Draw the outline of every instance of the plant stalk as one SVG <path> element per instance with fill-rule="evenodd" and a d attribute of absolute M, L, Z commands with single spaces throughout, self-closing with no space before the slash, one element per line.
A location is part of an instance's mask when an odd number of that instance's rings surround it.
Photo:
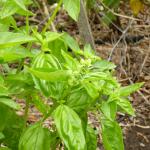
<path fill-rule="evenodd" d="M 29 103 L 29 98 L 27 98 L 26 101 L 26 105 L 24 113 L 24 128 L 23 129 L 27 128 L 26 127 L 27 120 L 28 118 L 29 106 L 30 106 Z"/>
<path fill-rule="evenodd" d="M 64 0 L 60 0 L 52 15 L 48 20 L 47 24 L 45 26 L 42 31 L 42 34 L 44 34 L 48 28 L 54 20 L 56 16 L 58 11 L 59 11 L 59 7 L 60 8 L 63 1 Z"/>

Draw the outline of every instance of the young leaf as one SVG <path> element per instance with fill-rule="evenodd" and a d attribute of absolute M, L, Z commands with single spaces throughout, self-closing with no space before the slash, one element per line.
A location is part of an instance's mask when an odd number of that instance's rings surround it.
<path fill-rule="evenodd" d="M 78 61 L 66 53 L 67 52 L 62 51 L 63 58 L 64 58 L 67 65 L 65 66 L 70 67 L 68 68 L 75 71 L 78 70 L 79 66 L 79 65 Z"/>
<path fill-rule="evenodd" d="M 32 37 L 24 34 L 23 33 L 19 33 L 5 32 L 0 32 L 0 38 L 1 36 L 0 41 L 0 48 L 4 48 L 14 46 L 19 44 L 23 44 L 28 42 L 32 42 L 35 41 L 35 38 Z"/>
<path fill-rule="evenodd" d="M 21 137 L 19 143 L 19 150 L 30 150 L 28 149 L 33 150 L 50 150 L 50 141 L 51 141 L 50 137 L 50 133 L 48 129 L 42 127 L 40 123 L 37 123 L 33 125 L 29 127 L 28 127 Z"/>
<path fill-rule="evenodd" d="M 105 118 L 103 118 L 101 122 L 102 130 L 102 139 L 105 150 L 124 150 L 124 146 L 123 141 L 122 132 L 120 127 L 117 122 L 113 122 L 109 120 L 108 120 Z"/>
<path fill-rule="evenodd" d="M 65 33 L 64 33 L 62 37 L 62 38 L 64 41 L 74 52 L 80 50 L 79 46 L 75 39 L 72 38 L 69 34 Z"/>
<path fill-rule="evenodd" d="M 120 98 L 117 102 L 117 103 L 124 111 L 130 115 L 135 115 L 134 109 L 133 108 L 130 102 L 128 101 L 130 100 Z"/>
<path fill-rule="evenodd" d="M 62 34 L 55 32 L 47 32 L 45 33 L 46 41 L 46 42 L 50 42 L 55 40 L 61 37 L 63 34 Z"/>
<path fill-rule="evenodd" d="M 65 145 L 68 149 L 69 150 L 86 150 L 86 145 L 84 133 L 82 128 L 82 124 L 80 119 L 78 115 L 70 108 L 69 107 L 64 105 L 59 105 L 54 112 L 53 117 L 54 117 L 54 121 L 56 125 L 57 129 L 61 139 L 62 139 L 65 144 Z"/>
<path fill-rule="evenodd" d="M 78 16 L 80 12 L 80 0 L 63 0 L 64 6 L 64 7 L 70 16 L 76 21 L 78 20 Z"/>
<path fill-rule="evenodd" d="M 68 48 L 67 44 L 62 40 L 62 35 L 61 38 L 59 38 L 55 40 L 48 43 L 48 47 L 51 51 L 51 55 L 52 54 L 56 57 L 58 57 L 56 58 L 60 61 L 63 61 L 64 60 L 62 56 L 61 51 L 63 51 L 67 52 Z"/>

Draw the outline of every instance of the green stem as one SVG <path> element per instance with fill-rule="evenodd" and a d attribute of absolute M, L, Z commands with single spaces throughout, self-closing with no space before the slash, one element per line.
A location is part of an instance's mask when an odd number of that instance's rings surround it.
<path fill-rule="evenodd" d="M 29 105 L 30 107 L 29 102 L 29 98 L 26 99 L 26 104 L 24 116 L 24 130 L 26 127 L 26 125 L 28 117 Z"/>
<path fill-rule="evenodd" d="M 58 11 L 59 11 L 59 7 L 60 8 L 63 1 L 64 0 L 60 0 L 57 6 L 52 15 L 48 20 L 47 24 L 45 26 L 42 31 L 43 35 L 45 33 L 47 29 L 51 24 L 55 18 Z"/>

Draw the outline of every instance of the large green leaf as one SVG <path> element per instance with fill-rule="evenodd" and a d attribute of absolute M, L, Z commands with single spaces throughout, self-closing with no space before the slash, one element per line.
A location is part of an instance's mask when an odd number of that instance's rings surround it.
<path fill-rule="evenodd" d="M 68 149 L 69 150 L 87 150 L 86 145 L 84 133 L 82 128 L 82 124 L 80 119 L 78 115 L 70 108 L 69 107 L 64 105 L 61 105 L 57 107 L 53 115 L 55 124 L 56 124 L 57 129 L 61 139 L 62 139 L 65 144 L 65 145 Z"/>
<path fill-rule="evenodd" d="M 64 7 L 70 16 L 76 21 L 77 21 L 79 13 L 80 13 L 80 0 L 63 0 L 64 6 Z"/>
<path fill-rule="evenodd" d="M 33 150 L 50 150 L 50 141 L 51 143 L 50 133 L 48 129 L 41 127 L 43 126 L 39 123 L 33 125 L 29 127 L 28 127 L 21 137 L 20 139 L 19 146 L 19 150 L 30 150 L 28 149 Z"/>
<path fill-rule="evenodd" d="M 124 150 L 124 146 L 123 141 L 122 132 L 120 127 L 117 122 L 108 120 L 109 119 L 103 118 L 101 122 L 102 130 L 102 137 L 103 143 L 105 150 Z"/>
<path fill-rule="evenodd" d="M 30 68 L 29 70 L 32 74 L 38 78 L 48 81 L 52 82 L 63 81 L 67 81 L 69 77 L 70 79 L 72 72 L 68 70 L 59 70 L 51 69 L 53 70 L 49 69 L 32 69 Z"/>
<path fill-rule="evenodd" d="M 0 48 L 4 48 L 9 47 L 20 44 L 23 44 L 29 42 L 35 41 L 35 38 L 32 37 L 24 34 L 23 33 L 19 33 L 5 32 L 0 32 L 0 38 L 1 36 L 0 41 Z"/>
<path fill-rule="evenodd" d="M 69 107 L 70 107 L 77 112 L 85 111 L 85 109 L 89 108 L 91 104 L 93 101 L 93 100 L 89 95 L 85 89 L 83 88 L 78 87 L 78 89 L 72 90 L 70 92 L 68 97 L 67 98 L 67 102 L 66 102 Z"/>
<path fill-rule="evenodd" d="M 62 99 L 65 96 L 63 96 L 65 92 L 65 88 L 69 87 L 68 86 L 65 82 L 66 81 L 57 82 L 53 83 L 49 81 L 44 80 L 36 77 L 36 76 L 33 75 L 33 79 L 35 83 L 37 89 L 41 90 L 44 95 L 48 97 L 54 98 L 58 100 Z M 61 66 L 58 60 L 54 55 L 47 53 L 41 53 L 39 54 L 37 55 L 39 56 L 36 56 L 32 64 L 32 67 L 33 69 L 42 68 L 40 69 L 45 68 L 54 68 L 55 72 L 57 70 L 61 70 L 62 67 Z"/>

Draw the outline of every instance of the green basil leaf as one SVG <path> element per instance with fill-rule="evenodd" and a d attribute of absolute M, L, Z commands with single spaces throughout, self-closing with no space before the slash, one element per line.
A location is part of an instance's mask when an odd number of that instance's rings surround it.
<path fill-rule="evenodd" d="M 92 96 L 90 97 L 94 99 L 97 98 L 99 95 L 99 93 L 95 86 L 91 83 L 89 82 L 83 82 L 82 84 L 83 86 L 86 90 L 89 95 L 90 96 Z"/>
<path fill-rule="evenodd" d="M 59 100 L 63 98 L 67 87 L 69 86 L 65 83 L 66 81 L 53 82 L 52 84 L 52 82 L 41 79 L 38 78 L 33 75 L 33 79 L 35 83 L 37 89 L 42 91 L 43 94 L 47 97 L 49 97 Z M 43 53 L 41 53 L 37 55 L 34 60 L 32 64 L 32 68 L 34 69 L 41 68 L 49 68 L 54 71 L 59 70 L 63 69 L 62 68 L 62 67 L 57 58 L 53 55 L 48 53 L 49 54 L 45 53 L 47 54 Z"/>
<path fill-rule="evenodd" d="M 28 10 L 27 10 L 23 1 L 24 0 L 18 0 L 20 1 L 16 0 L 10 0 L 12 1 L 8 0 L 3 4 L 2 10 L 1 8 L 0 16 L 1 18 L 5 18 L 10 16 L 16 13 L 26 16 L 29 15 L 33 15 L 32 12 L 31 12 Z"/>
<path fill-rule="evenodd" d="M 79 68 L 79 62 L 75 59 L 66 53 L 67 52 L 62 51 L 63 58 L 65 59 L 66 64 L 65 64 L 67 68 L 68 66 L 68 69 L 74 70 L 78 70 Z"/>
<path fill-rule="evenodd" d="M 63 35 L 62 34 L 61 38 L 59 38 L 55 40 L 48 43 L 48 47 L 51 51 L 51 55 L 52 53 L 56 58 L 57 56 L 57 59 L 61 62 L 65 61 L 64 60 L 62 56 L 61 51 L 62 50 L 66 52 L 67 52 L 68 48 L 68 47 L 64 41 L 62 39 Z"/>
<path fill-rule="evenodd" d="M 33 150 L 50 150 L 50 133 L 48 129 L 42 127 L 40 123 L 37 123 L 33 125 L 29 127 L 28 127 L 21 137 L 19 143 L 19 150 L 30 150 L 28 149 Z"/>
<path fill-rule="evenodd" d="M 46 42 L 50 42 L 55 40 L 61 37 L 63 34 L 62 34 L 55 32 L 47 32 L 45 33 L 46 41 Z"/>
<path fill-rule="evenodd" d="M 0 49 L 0 59 L 3 59 L 3 63 L 15 61 L 23 58 L 29 57 L 33 57 L 33 54 L 31 52 L 24 48 L 20 46 L 18 47 L 17 45 L 16 47 L 12 47 Z"/>
<path fill-rule="evenodd" d="M 18 0 L 20 1 L 16 0 L 12 0 L 18 7 L 26 13 L 26 15 L 32 15 L 32 13 L 28 10 L 27 10 L 25 5 L 24 0 Z"/>
<path fill-rule="evenodd" d="M 59 105 L 54 112 L 53 117 L 54 117 L 54 121 L 56 125 L 57 129 L 61 139 L 62 139 L 65 144 L 65 145 L 68 149 L 69 150 L 78 150 L 78 149 L 82 150 L 86 150 L 86 145 L 84 133 L 82 128 L 82 124 L 80 119 L 78 115 L 70 108 L 69 107 L 64 105 Z"/>
<path fill-rule="evenodd" d="M 86 110 L 84 109 L 88 109 L 88 108 L 91 104 L 93 101 L 93 99 L 92 99 L 84 88 L 80 88 L 77 90 L 71 90 L 71 93 L 70 91 L 68 98 L 67 96 L 67 100 L 66 104 L 70 107 L 77 112 L 81 112 Z"/>
<path fill-rule="evenodd" d="M 132 93 L 138 90 L 139 88 L 140 90 L 140 87 L 145 83 L 137 83 L 132 85 L 131 85 L 123 87 L 122 87 L 118 90 L 115 92 L 119 93 L 120 96 L 128 96 Z"/>
<path fill-rule="evenodd" d="M 31 73 L 38 78 L 48 81 L 52 82 L 63 81 L 67 81 L 68 79 L 71 75 L 72 74 L 71 71 L 67 70 L 59 70 L 53 71 L 49 69 L 30 69 L 32 68 L 29 69 L 30 73 Z"/>
<path fill-rule="evenodd" d="M 119 98 L 121 99 L 118 99 L 117 103 L 124 111 L 130 115 L 133 115 L 134 117 L 135 113 L 134 110 L 130 102 L 128 101 L 130 100 Z"/>
<path fill-rule="evenodd" d="M 95 132 L 91 126 L 89 124 L 87 127 L 86 136 L 87 150 L 96 150 L 97 146 L 97 138 Z"/>
<path fill-rule="evenodd" d="M 78 16 L 80 12 L 80 0 L 63 0 L 64 6 L 64 7 L 70 16 L 76 21 L 78 20 Z"/>
<path fill-rule="evenodd" d="M 124 150 L 124 146 L 123 141 L 122 132 L 120 127 L 117 122 L 108 120 L 109 119 L 103 118 L 101 122 L 102 130 L 102 139 L 105 150 Z"/>
<path fill-rule="evenodd" d="M 111 70 L 115 68 L 116 66 L 112 63 L 105 60 L 99 60 L 101 61 L 96 61 L 93 65 L 93 67 L 100 70 L 100 71 Z"/>
<path fill-rule="evenodd" d="M 64 33 L 62 37 L 63 41 L 75 52 L 80 50 L 79 46 L 75 39 L 73 39 L 69 34 L 65 33 Z"/>
<path fill-rule="evenodd" d="M 23 44 L 29 42 L 35 41 L 35 38 L 32 37 L 24 34 L 23 33 L 19 33 L 5 32 L 0 32 L 0 38 L 1 36 L 0 41 L 0 48 L 2 48 L 14 46 L 19 44 Z"/>
<path fill-rule="evenodd" d="M 108 103 L 107 101 L 103 101 L 101 105 L 101 110 L 105 116 L 107 118 L 111 120 L 114 120 L 116 116 L 117 108 L 117 106 L 116 101 L 115 101 Z"/>
<path fill-rule="evenodd" d="M 11 108 L 18 110 L 20 109 L 20 108 L 19 104 L 18 104 L 11 99 L 7 98 L 0 97 L 0 103 L 4 104 Z"/>

